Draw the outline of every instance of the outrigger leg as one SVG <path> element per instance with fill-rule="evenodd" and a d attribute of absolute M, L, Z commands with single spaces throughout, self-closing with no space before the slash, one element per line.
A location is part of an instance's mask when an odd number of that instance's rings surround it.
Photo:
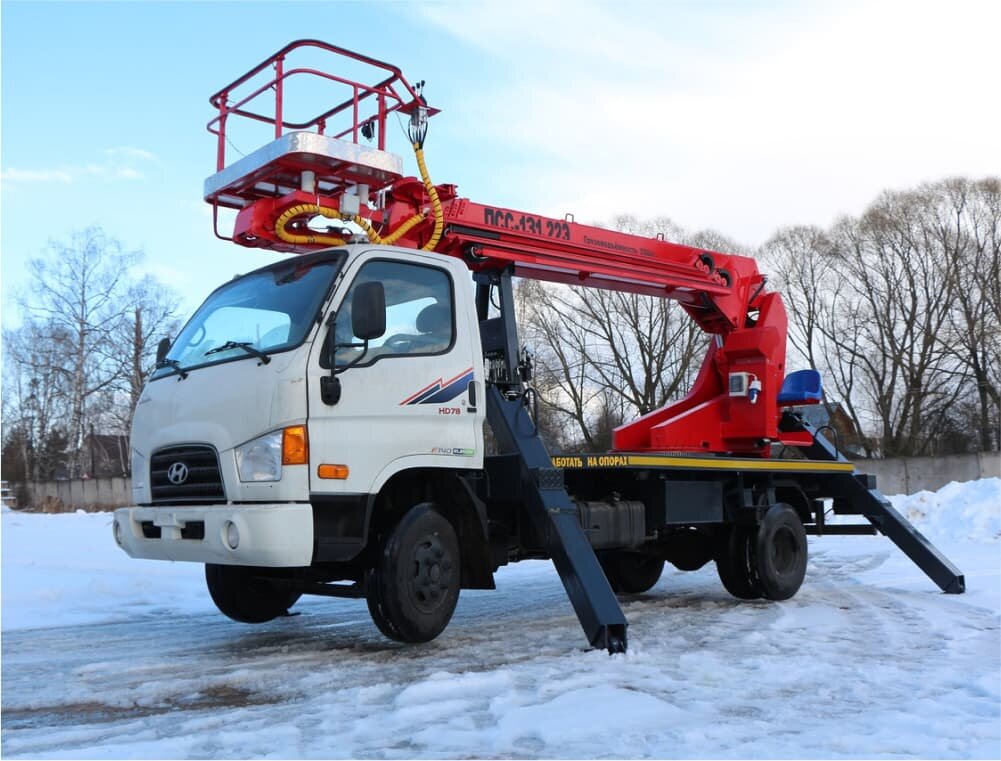
<path fill-rule="evenodd" d="M 880 532 L 889 538 L 934 582 L 946 593 L 957 594 L 965 592 L 965 579 L 962 573 L 920 532 L 895 509 L 882 493 L 875 488 L 875 477 L 857 473 L 844 473 L 825 476 L 834 495 L 834 513 L 862 515 Z M 786 411 L 780 422 L 780 430 L 787 432 L 808 432 L 813 438 L 813 445 L 798 448 L 807 458 L 846 462 L 846 458 L 812 425 L 796 413 Z"/>
<path fill-rule="evenodd" d="M 487 394 L 487 416 L 501 449 L 519 454 L 519 475 L 526 508 L 539 535 L 544 538 L 549 553 L 591 646 L 605 648 L 611 653 L 624 652 L 627 645 L 625 617 L 581 526 L 576 507 L 565 490 L 562 471 L 552 467 L 552 461 L 521 398 L 507 400 L 495 386 L 489 386 Z"/>
<path fill-rule="evenodd" d="M 535 531 L 542 538 L 590 644 L 597 648 L 606 648 L 610 653 L 625 652 L 627 645 L 627 622 L 613 591 L 582 528 L 576 507 L 565 489 L 562 470 L 553 468 L 551 458 L 527 409 L 523 375 L 528 375 L 519 364 L 517 332 L 510 270 L 477 274 L 477 303 L 485 356 L 499 366 L 486 391 L 487 417 L 500 449 L 516 456 L 521 494 Z M 488 318 L 491 288 L 498 289 L 500 317 Z"/>

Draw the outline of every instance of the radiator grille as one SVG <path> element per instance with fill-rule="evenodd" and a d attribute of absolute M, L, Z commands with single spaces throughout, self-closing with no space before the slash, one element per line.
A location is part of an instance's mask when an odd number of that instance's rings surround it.
<path fill-rule="evenodd" d="M 189 502 L 226 501 L 215 448 L 203 445 L 180 445 L 159 450 L 152 455 L 150 463 L 150 481 L 153 501 L 161 503 L 184 503 Z M 169 476 L 172 469 L 176 482 L 172 482 Z M 183 479 L 178 476 L 183 471 Z"/>

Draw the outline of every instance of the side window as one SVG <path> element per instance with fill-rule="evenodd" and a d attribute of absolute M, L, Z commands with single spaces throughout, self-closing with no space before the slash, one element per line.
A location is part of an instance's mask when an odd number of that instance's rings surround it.
<path fill-rule="evenodd" d="M 454 334 L 453 300 L 451 279 L 445 271 L 432 267 L 393 261 L 375 260 L 364 265 L 341 303 L 333 331 L 328 333 L 326 350 L 321 358 L 321 366 L 329 367 L 329 342 L 332 338 L 340 346 L 337 350 L 337 364 L 345 364 L 356 358 L 362 349 L 342 345 L 363 342 L 354 336 L 351 327 L 351 301 L 355 288 L 362 283 L 375 281 L 383 283 L 386 299 L 386 331 L 382 337 L 371 340 L 363 365 L 382 357 L 439 354 L 449 349 L 453 342 Z"/>

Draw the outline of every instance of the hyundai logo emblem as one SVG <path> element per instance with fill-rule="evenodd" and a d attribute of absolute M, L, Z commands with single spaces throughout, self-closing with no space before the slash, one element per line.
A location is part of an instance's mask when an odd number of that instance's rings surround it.
<path fill-rule="evenodd" d="M 189 474 L 188 469 L 185 463 L 179 461 L 172 464 L 167 471 L 167 478 L 172 484 L 179 485 L 184 483 L 187 479 Z"/>

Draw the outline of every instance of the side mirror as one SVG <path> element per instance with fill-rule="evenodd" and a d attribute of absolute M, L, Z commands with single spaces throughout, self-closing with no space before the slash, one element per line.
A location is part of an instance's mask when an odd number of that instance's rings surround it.
<path fill-rule="evenodd" d="M 383 335 L 386 329 L 386 310 L 384 285 L 380 282 L 365 282 L 357 285 L 353 291 L 351 309 L 352 331 L 355 337 L 364 341 L 372 340 Z"/>
<path fill-rule="evenodd" d="M 156 363 L 160 364 L 166 356 L 171 346 L 171 338 L 165 337 L 158 342 L 156 354 Z"/>

